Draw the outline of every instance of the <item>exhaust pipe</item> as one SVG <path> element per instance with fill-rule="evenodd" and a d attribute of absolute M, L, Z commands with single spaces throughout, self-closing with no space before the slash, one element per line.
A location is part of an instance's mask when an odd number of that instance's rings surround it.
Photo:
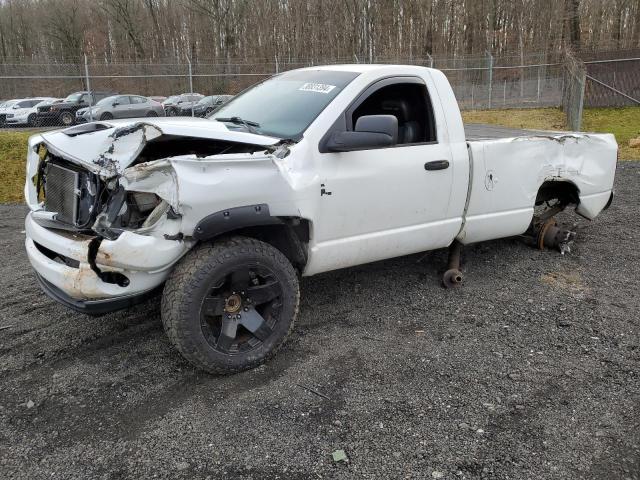
<path fill-rule="evenodd" d="M 443 286 L 446 288 L 454 288 L 460 286 L 463 280 L 463 275 L 460 269 L 460 261 L 462 245 L 458 240 L 454 240 L 454 241 L 449 248 L 449 254 L 447 270 L 444 274 L 442 280 Z"/>

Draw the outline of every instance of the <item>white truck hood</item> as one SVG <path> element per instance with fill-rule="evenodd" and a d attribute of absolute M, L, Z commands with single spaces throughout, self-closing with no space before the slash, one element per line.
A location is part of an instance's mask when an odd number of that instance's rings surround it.
<path fill-rule="evenodd" d="M 224 141 L 268 147 L 280 142 L 279 138 L 228 129 L 224 123 L 206 119 L 182 117 L 116 120 L 95 122 L 55 131 L 42 133 L 41 138 L 51 153 L 81 165 L 94 173 L 107 177 L 118 175 L 135 161 L 147 142 L 164 135 L 181 136 Z"/>

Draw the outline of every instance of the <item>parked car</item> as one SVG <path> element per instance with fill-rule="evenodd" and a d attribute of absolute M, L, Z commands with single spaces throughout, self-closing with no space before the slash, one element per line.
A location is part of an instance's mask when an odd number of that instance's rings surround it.
<path fill-rule="evenodd" d="M 5 101 L 1 106 L 0 104 L 0 126 L 4 126 L 6 120 L 6 116 L 10 111 L 12 106 L 18 102 L 19 102 L 19 99 L 12 99 L 14 100 L 9 100 Z"/>
<path fill-rule="evenodd" d="M 194 105 L 193 110 L 194 116 L 204 117 L 210 114 L 234 97 L 231 95 L 214 95 L 204 97 L 200 100 Z M 192 115 L 189 107 L 186 112 L 181 114 L 186 115 Z"/>
<path fill-rule="evenodd" d="M 25 225 L 27 254 L 43 290 L 53 299 L 78 311 L 97 314 L 124 308 L 162 292 L 161 315 L 167 336 L 187 360 L 209 372 L 228 373 L 254 367 L 273 355 L 292 330 L 300 304 L 299 275 L 306 276 L 403 255 L 447 247 L 451 253 L 442 284 L 453 287 L 462 281 L 459 263 L 461 245 L 513 236 L 526 236 L 539 247 L 566 251 L 575 234 L 556 223 L 555 215 L 569 207 L 590 221 L 611 204 L 618 149 L 613 134 L 529 131 L 483 126 L 465 128 L 452 88 L 442 71 L 416 66 L 384 65 L 339 65 L 287 71 L 248 89 L 209 118 L 149 119 L 143 123 L 121 121 L 111 126 L 84 125 L 30 137 L 27 153 L 26 199 L 30 209 Z"/>
<path fill-rule="evenodd" d="M 199 94 L 194 94 L 186 93 L 184 94 L 172 96 L 166 99 L 162 104 L 165 110 L 166 116 L 174 116 L 181 115 L 185 108 L 189 110 L 188 116 L 191 116 L 191 107 L 195 105 L 199 100 L 203 98 L 203 95 Z"/>
<path fill-rule="evenodd" d="M 164 110 L 161 104 L 146 97 L 135 95 L 113 95 L 105 98 L 99 101 L 95 106 L 80 109 L 76 113 L 76 123 L 82 123 L 97 120 L 108 120 L 118 118 L 156 117 L 165 115 Z"/>
<path fill-rule="evenodd" d="M 79 109 L 94 105 L 99 101 L 114 94 L 113 92 L 97 92 L 79 91 L 71 94 L 65 98 L 62 102 L 39 106 L 36 119 L 36 125 L 52 125 L 61 124 L 65 126 L 69 126 L 74 124 L 76 118 L 75 114 Z"/>
<path fill-rule="evenodd" d="M 11 106 L 11 108 L 5 113 L 6 117 L 5 122 L 6 125 L 22 126 L 34 126 L 35 124 L 37 113 L 37 106 L 56 100 L 55 98 L 47 97 L 42 98 L 32 98 L 20 100 Z"/>

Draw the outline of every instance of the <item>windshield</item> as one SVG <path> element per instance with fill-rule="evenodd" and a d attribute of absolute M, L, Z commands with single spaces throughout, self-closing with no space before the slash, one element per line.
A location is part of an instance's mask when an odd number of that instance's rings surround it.
<path fill-rule="evenodd" d="M 106 105 L 112 103 L 116 101 L 117 96 L 109 96 L 99 101 L 94 105 L 97 106 L 101 106 Z"/>
<path fill-rule="evenodd" d="M 207 96 L 201 99 L 197 102 L 200 106 L 201 105 L 208 103 L 214 99 L 214 96 Z"/>
<path fill-rule="evenodd" d="M 224 105 L 214 114 L 214 118 L 222 118 L 229 119 L 238 117 L 244 121 L 259 124 L 253 129 L 258 133 L 275 136 L 281 138 L 299 139 L 307 128 L 324 109 L 358 74 L 354 72 L 319 70 L 304 70 L 287 72 L 273 77 L 251 88 Z M 228 128 L 247 128 L 241 122 L 226 123 Z"/>
<path fill-rule="evenodd" d="M 76 102 L 80 100 L 84 94 L 85 93 L 79 92 L 81 93 L 74 93 L 69 95 L 65 100 L 67 102 Z"/>
<path fill-rule="evenodd" d="M 180 97 L 178 96 L 170 96 L 161 103 L 174 103 Z"/>

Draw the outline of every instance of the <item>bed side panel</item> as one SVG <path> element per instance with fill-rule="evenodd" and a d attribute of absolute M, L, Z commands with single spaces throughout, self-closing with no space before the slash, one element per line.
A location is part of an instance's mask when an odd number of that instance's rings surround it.
<path fill-rule="evenodd" d="M 588 218 L 594 218 L 606 204 L 613 186 L 617 153 L 617 145 L 613 136 L 606 134 L 560 134 L 556 136 L 537 136 L 468 142 L 472 163 L 472 186 L 464 226 L 458 238 L 464 243 L 469 243 L 521 234 L 527 229 L 532 217 L 536 194 L 544 181 L 569 181 L 575 184 L 579 190 L 581 203 L 576 211 Z"/>

